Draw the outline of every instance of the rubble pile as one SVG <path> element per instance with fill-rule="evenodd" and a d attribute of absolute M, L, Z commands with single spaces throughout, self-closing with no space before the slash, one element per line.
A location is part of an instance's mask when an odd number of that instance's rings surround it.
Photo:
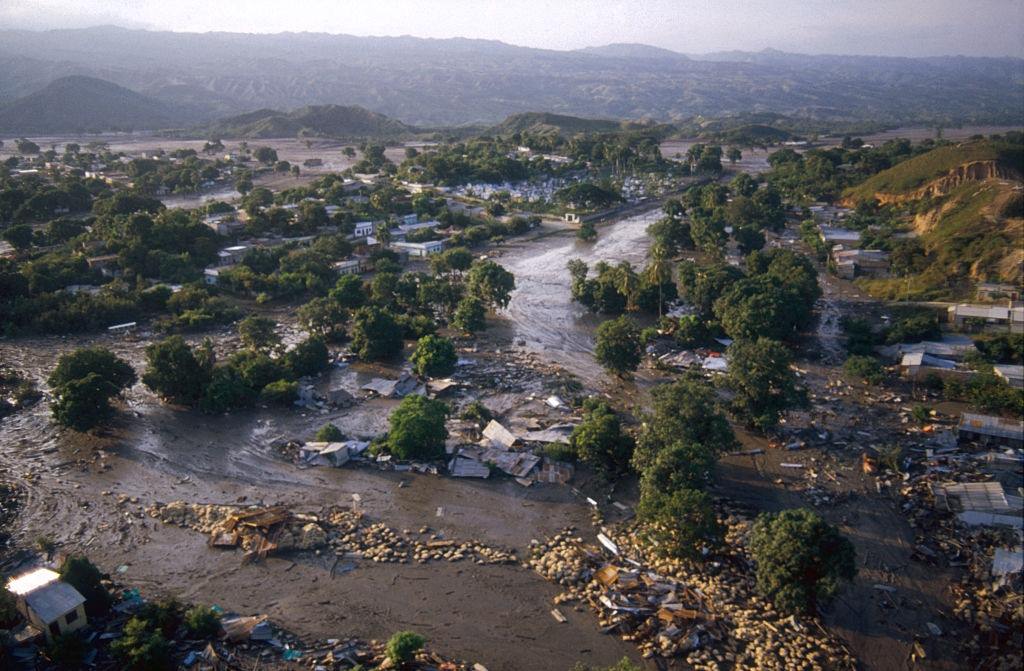
<path fill-rule="evenodd" d="M 756 593 L 750 564 L 743 550 L 742 539 L 748 531 L 748 522 L 729 516 L 725 558 L 698 571 L 682 562 L 650 558 L 629 528 L 614 536 L 606 530 L 600 546 L 588 545 L 571 528 L 542 543 L 534 541 L 528 566 L 566 589 L 554 599 L 556 604 L 577 601 L 588 605 L 599 615 L 601 630 L 637 644 L 645 658 L 684 656 L 691 667 L 700 670 L 743 669 L 811 670 L 856 668 L 856 662 L 844 646 L 809 619 L 782 615 Z"/>
<path fill-rule="evenodd" d="M 945 561 L 947 565 L 964 567 L 958 583 L 950 586 L 957 601 L 952 613 L 972 629 L 972 635 L 961 642 L 961 650 L 971 659 L 973 667 L 1007 671 L 1024 667 L 1024 580 L 1020 572 L 996 576 L 993 564 L 994 555 L 1001 548 L 1020 547 L 1020 538 L 1012 529 L 964 525 L 950 512 L 941 510 L 935 500 L 936 484 L 953 480 L 963 482 L 987 480 L 970 462 L 943 458 L 941 466 L 933 465 L 923 474 L 912 477 L 898 489 L 903 501 L 902 508 L 915 532 L 915 560 L 931 563 Z"/>
<path fill-rule="evenodd" d="M 266 556 L 269 552 L 279 550 L 333 550 L 337 556 L 366 559 L 378 563 L 401 563 L 437 561 L 457 562 L 467 560 L 480 564 L 518 563 L 515 552 L 490 547 L 477 542 L 445 539 L 424 526 L 415 534 L 410 530 L 397 531 L 380 522 L 369 523 L 361 511 L 334 507 L 319 515 L 293 513 L 282 507 L 249 507 L 197 504 L 175 501 L 165 505 L 155 504 L 148 508 L 149 515 L 166 523 L 209 534 L 211 545 L 219 547 L 241 547 L 250 555 Z"/>

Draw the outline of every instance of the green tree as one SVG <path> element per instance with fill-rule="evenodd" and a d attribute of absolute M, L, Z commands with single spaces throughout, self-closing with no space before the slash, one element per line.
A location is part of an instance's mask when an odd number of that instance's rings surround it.
<path fill-rule="evenodd" d="M 444 403 L 418 395 L 411 395 L 405 397 L 389 418 L 389 431 L 387 435 L 386 444 L 390 452 L 400 459 L 434 459 L 443 457 L 447 431 L 444 424 L 449 410 Z"/>
<path fill-rule="evenodd" d="M 367 300 L 367 296 L 363 281 L 358 276 L 352 275 L 343 275 L 337 282 L 335 286 L 329 293 L 329 298 L 342 308 L 349 309 L 356 309 L 363 306 Z"/>
<path fill-rule="evenodd" d="M 89 651 L 89 647 L 80 635 L 76 632 L 70 632 L 56 636 L 46 647 L 45 654 L 47 659 L 61 669 L 76 670 L 84 667 L 85 658 Z M 2 652 L 0 654 L 0 663 L 4 660 Z"/>
<path fill-rule="evenodd" d="M 31 247 L 33 239 L 33 230 L 28 224 L 20 224 L 8 228 L 2 233 L 2 238 L 13 246 L 16 250 L 21 251 L 27 250 Z"/>
<path fill-rule="evenodd" d="M 351 338 L 351 348 L 361 360 L 380 360 L 392 358 L 402 350 L 403 345 L 402 332 L 391 312 L 374 306 L 359 308 L 354 315 Z"/>
<path fill-rule="evenodd" d="M 424 377 L 445 377 L 451 375 L 454 371 L 458 357 L 453 343 L 451 339 L 435 335 L 428 335 L 419 339 L 415 349 L 410 358 L 413 368 L 417 375 Z"/>
<path fill-rule="evenodd" d="M 818 605 L 827 602 L 838 592 L 842 580 L 851 581 L 856 574 L 856 555 L 853 545 L 817 513 L 807 509 L 793 509 L 775 513 L 763 513 L 756 519 L 750 538 L 750 552 L 756 564 L 756 578 L 758 591 L 773 601 L 777 609 L 784 612 L 814 614 Z"/>
<path fill-rule="evenodd" d="M 414 660 L 416 655 L 423 647 L 426 641 L 425 637 L 410 631 L 400 631 L 391 636 L 386 645 L 386 652 L 388 660 L 394 665 L 403 667 Z"/>
<path fill-rule="evenodd" d="M 296 377 L 316 376 L 330 367 L 330 354 L 327 346 L 323 339 L 316 336 L 312 336 L 300 342 L 284 356 L 287 365 Z"/>
<path fill-rule="evenodd" d="M 276 332 L 276 322 L 269 318 L 251 314 L 240 322 L 238 328 L 241 341 L 249 349 L 259 352 L 271 352 L 281 347 L 281 338 Z"/>
<path fill-rule="evenodd" d="M 474 261 L 467 274 L 467 287 L 468 293 L 474 295 L 488 305 L 504 308 L 509 304 L 511 291 L 515 288 L 514 275 L 492 260 Z"/>
<path fill-rule="evenodd" d="M 101 616 L 106 614 L 111 604 L 111 597 L 102 582 L 104 577 L 97 567 L 85 556 L 68 556 L 62 564 L 59 570 L 60 579 L 73 587 L 86 599 L 85 608 L 87 613 L 94 616 Z"/>
<path fill-rule="evenodd" d="M 642 416 L 642 424 L 633 458 L 634 469 L 640 473 L 646 472 L 659 454 L 679 442 L 686 444 L 702 446 L 716 454 L 735 448 L 736 440 L 729 422 L 719 409 L 717 398 L 712 388 L 701 378 L 684 378 L 675 382 L 658 386 L 652 390 L 652 411 Z"/>
<path fill-rule="evenodd" d="M 729 368 L 723 384 L 734 393 L 732 407 L 737 416 L 763 431 L 773 428 L 787 409 L 801 406 L 806 403 L 806 392 L 797 386 L 797 378 L 791 367 L 792 359 L 789 351 L 782 343 L 766 338 L 759 338 L 754 341 L 737 340 L 727 350 Z"/>
<path fill-rule="evenodd" d="M 642 347 L 639 329 L 634 321 L 624 316 L 601 323 L 596 332 L 595 357 L 600 364 L 608 370 L 618 375 L 637 370 L 642 357 Z"/>
<path fill-rule="evenodd" d="M 255 403 L 259 390 L 249 385 L 236 367 L 232 365 L 223 365 L 214 368 L 211 378 L 204 391 L 203 395 L 199 400 L 199 409 L 206 414 L 219 414 L 238 409 L 250 407 Z"/>
<path fill-rule="evenodd" d="M 486 329 L 486 307 L 482 301 L 473 295 L 466 295 L 459 302 L 455 311 L 452 324 L 455 328 L 468 333 L 475 333 Z"/>
<path fill-rule="evenodd" d="M 710 497 L 704 492 L 685 488 L 667 492 L 657 491 L 647 488 L 637 507 L 637 518 L 641 525 L 641 535 L 655 554 L 665 558 L 695 560 L 701 558 L 703 549 L 720 544 L 723 531 L 716 518 Z"/>
<path fill-rule="evenodd" d="M 274 165 L 278 160 L 278 154 L 274 148 L 265 146 L 261 146 L 254 151 L 253 156 L 257 161 L 266 165 Z"/>
<path fill-rule="evenodd" d="M 582 421 L 573 430 L 569 438 L 570 445 L 577 458 L 609 481 L 628 470 L 634 446 L 633 438 L 623 431 L 620 419 L 607 403 L 591 398 L 584 403 L 584 415 Z"/>
<path fill-rule="evenodd" d="M 307 331 L 314 335 L 333 342 L 339 341 L 345 337 L 345 327 L 348 320 L 348 311 L 337 301 L 329 297 L 316 297 L 298 308 L 296 315 Z"/>
<path fill-rule="evenodd" d="M 733 234 L 741 254 L 747 255 L 755 251 L 761 250 L 765 244 L 765 236 L 758 230 L 752 227 L 746 226 L 742 226 L 734 229 Z"/>
<path fill-rule="evenodd" d="M 586 221 L 581 224 L 579 229 L 577 230 L 576 237 L 581 240 L 587 242 L 591 242 L 597 239 L 598 235 L 598 232 L 593 222 L 589 221 Z"/>
<path fill-rule="evenodd" d="M 109 350 L 101 347 L 85 347 L 63 355 L 58 360 L 57 365 L 48 378 L 48 383 L 51 388 L 56 389 L 74 380 L 83 378 L 90 374 L 94 373 L 120 390 L 128 387 L 136 382 L 136 375 L 130 364 L 117 356 Z"/>
<path fill-rule="evenodd" d="M 702 490 L 711 483 L 717 459 L 717 451 L 700 444 L 678 440 L 658 450 L 646 461 L 646 465 L 641 475 L 640 485 L 642 494 L 649 492 L 668 492 L 684 489 Z"/>
<path fill-rule="evenodd" d="M 658 285 L 658 317 L 662 316 L 664 305 L 664 297 L 663 286 L 672 280 L 672 266 L 670 260 L 670 251 L 667 245 L 660 241 L 655 241 L 650 248 L 650 262 L 645 271 L 648 283 Z"/>
<path fill-rule="evenodd" d="M 147 368 L 142 377 L 143 384 L 169 402 L 187 405 L 195 405 L 202 397 L 211 378 L 213 367 L 212 345 L 207 341 L 197 354 L 180 336 L 173 336 L 146 346 Z"/>
<path fill-rule="evenodd" d="M 109 400 L 118 394 L 118 389 L 95 373 L 90 373 L 86 377 L 68 382 L 55 390 L 55 399 L 52 405 L 52 413 L 55 420 L 63 426 L 82 432 L 87 431 L 109 420 L 114 412 Z"/>
<path fill-rule="evenodd" d="M 742 154 L 741 150 L 737 147 L 730 147 L 726 153 L 727 158 L 731 164 L 735 164 L 742 159 Z"/>

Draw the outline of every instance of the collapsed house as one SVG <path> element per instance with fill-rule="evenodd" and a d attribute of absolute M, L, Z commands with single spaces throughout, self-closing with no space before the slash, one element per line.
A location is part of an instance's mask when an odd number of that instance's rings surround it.
<path fill-rule="evenodd" d="M 1024 448 L 1024 421 L 1007 419 L 1002 417 L 984 415 L 972 413 L 963 413 L 958 429 L 958 438 L 960 443 L 975 443 L 988 446 L 1014 448 L 1019 449 Z"/>

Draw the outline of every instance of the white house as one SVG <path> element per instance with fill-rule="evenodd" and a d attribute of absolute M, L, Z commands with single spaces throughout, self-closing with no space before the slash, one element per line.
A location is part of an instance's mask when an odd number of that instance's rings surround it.
<path fill-rule="evenodd" d="M 440 253 L 444 250 L 444 240 L 435 240 L 437 241 L 415 242 L 392 242 L 391 247 L 399 251 L 404 251 L 411 257 L 418 257 L 423 258 Z"/>
<path fill-rule="evenodd" d="M 351 258 L 334 263 L 333 266 L 334 270 L 340 275 L 352 275 L 361 274 L 365 270 L 362 258 Z"/>
<path fill-rule="evenodd" d="M 360 238 L 372 235 L 374 231 L 374 223 L 371 221 L 362 221 L 355 223 L 353 232 L 350 237 L 355 238 Z"/>
<path fill-rule="evenodd" d="M 18 609 L 33 626 L 45 634 L 48 641 L 57 636 L 83 628 L 88 623 L 84 609 L 85 599 L 74 587 L 61 581 L 57 573 L 47 568 L 38 568 L 13 578 L 7 583 L 7 590 L 15 596 Z"/>
<path fill-rule="evenodd" d="M 218 260 L 217 265 L 221 267 L 233 265 L 241 262 L 250 247 L 247 245 L 237 245 L 223 249 L 218 252 Z"/>

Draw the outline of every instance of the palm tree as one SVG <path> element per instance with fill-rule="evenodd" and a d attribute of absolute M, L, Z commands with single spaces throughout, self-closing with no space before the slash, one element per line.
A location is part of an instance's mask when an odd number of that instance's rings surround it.
<path fill-rule="evenodd" d="M 672 280 L 672 269 L 667 246 L 661 242 L 655 242 L 650 249 L 650 262 L 646 270 L 649 281 L 657 284 L 659 296 L 658 307 L 659 321 L 662 316 L 663 308 L 663 285 Z"/>
<path fill-rule="evenodd" d="M 626 298 L 626 310 L 631 311 L 636 309 L 635 301 L 639 286 L 639 282 L 636 274 L 628 262 L 622 260 L 616 268 L 616 276 L 615 281 L 616 289 Z"/>

